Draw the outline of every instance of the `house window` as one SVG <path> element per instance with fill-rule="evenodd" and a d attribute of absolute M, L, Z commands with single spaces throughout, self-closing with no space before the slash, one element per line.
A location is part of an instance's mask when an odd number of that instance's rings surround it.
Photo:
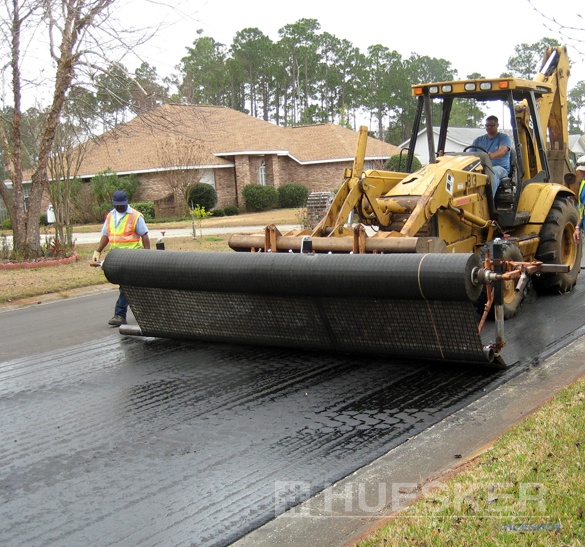
<path fill-rule="evenodd" d="M 9 214 L 5 204 L 2 198 L 0 196 L 0 223 L 3 223 L 8 217 L 9 219 Z"/>
<path fill-rule="evenodd" d="M 200 175 L 199 182 L 208 184 L 214 187 L 215 188 L 216 187 L 215 180 L 215 173 L 213 169 L 206 169 L 200 171 Z"/>
<path fill-rule="evenodd" d="M 23 190 L 25 202 L 25 210 L 29 211 L 28 210 L 30 193 L 31 191 L 31 184 L 23 184 Z"/>
<path fill-rule="evenodd" d="M 260 185 L 266 185 L 266 165 L 264 160 L 263 159 L 259 167 L 258 174 L 258 181 Z"/>

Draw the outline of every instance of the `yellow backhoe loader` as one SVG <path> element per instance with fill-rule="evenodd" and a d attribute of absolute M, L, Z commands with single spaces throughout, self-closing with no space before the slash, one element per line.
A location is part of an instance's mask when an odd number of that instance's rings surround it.
<path fill-rule="evenodd" d="M 268 226 L 262 236 L 234 235 L 228 244 L 238 253 L 191 253 L 111 251 L 103 264 L 107 278 L 123 287 L 140 327 L 122 327 L 127 334 L 262 344 L 324 350 L 382 353 L 390 356 L 452 361 L 502 363 L 499 356 L 504 343 L 503 322 L 516 314 L 529 284 L 539 291 L 570 292 L 580 271 L 581 247 L 572 238 L 579 218 L 574 193 L 562 184 L 564 174 L 573 170 L 569 161 L 566 92 L 570 66 L 564 46 L 547 50 L 541 70 L 534 80 L 507 78 L 467 80 L 414 85 L 411 90 L 418 103 L 408 152 L 401 172 L 366 169 L 367 127 L 360 128 L 353 169 L 345 169 L 343 183 L 325 216 L 313 230 L 281 234 L 276 226 Z M 448 150 L 451 113 L 462 103 L 471 102 L 508 112 L 512 145 L 512 167 L 508 177 L 503 178 L 495 196 L 492 191 L 493 166 L 487 152 L 470 146 L 461 151 Z M 426 129 L 429 163 L 414 173 L 411 169 L 422 129 Z M 496 339 L 485 343 L 480 332 L 489 314 L 496 316 Z"/>

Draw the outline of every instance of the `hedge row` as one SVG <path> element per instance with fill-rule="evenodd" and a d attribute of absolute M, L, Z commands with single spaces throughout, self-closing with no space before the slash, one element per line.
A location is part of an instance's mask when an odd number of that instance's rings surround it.
<path fill-rule="evenodd" d="M 131 207 L 140 212 L 144 217 L 145 221 L 153 220 L 155 216 L 154 203 L 152 202 L 138 202 L 133 204 L 132 202 Z"/>
<path fill-rule="evenodd" d="M 278 189 L 272 186 L 253 184 L 246 185 L 243 189 L 243 197 L 247 211 L 258 212 L 280 207 L 282 208 L 305 207 L 308 196 L 308 188 L 300 184 L 291 183 L 280 186 Z"/>

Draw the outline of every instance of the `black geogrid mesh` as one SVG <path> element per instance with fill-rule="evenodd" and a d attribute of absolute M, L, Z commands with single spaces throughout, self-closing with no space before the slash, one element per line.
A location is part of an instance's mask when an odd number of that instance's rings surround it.
<path fill-rule="evenodd" d="M 392 357 L 419 358 L 454 361 L 487 362 L 477 330 L 478 317 L 471 302 L 415 301 L 355 298 L 301 297 L 288 298 L 284 296 L 207 292 L 181 291 L 166 289 L 123 286 L 144 336 L 197 339 L 212 341 L 255 344 L 297 348 L 382 354 Z"/>
<path fill-rule="evenodd" d="M 103 266 L 107 279 L 123 287 L 143 335 L 151 336 L 291 347 L 296 348 L 383 354 L 393 357 L 422 358 L 437 360 L 487 362 L 477 331 L 478 317 L 472 303 L 482 289 L 473 283 L 471 272 L 480 265 L 477 255 L 449 254 L 340 255 L 272 253 L 198 253 L 143 251 L 117 249 L 108 254 Z"/>

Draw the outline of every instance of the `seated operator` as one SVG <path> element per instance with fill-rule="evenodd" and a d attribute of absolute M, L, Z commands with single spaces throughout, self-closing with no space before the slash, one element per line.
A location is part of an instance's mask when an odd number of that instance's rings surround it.
<path fill-rule="evenodd" d="M 471 145 L 483 148 L 487 153 L 492 162 L 493 169 L 492 184 L 493 195 L 495 196 L 500 183 L 501 179 L 509 176 L 511 167 L 510 151 L 512 146 L 511 140 L 509 136 L 498 131 L 498 118 L 494 115 L 487 117 L 485 125 L 486 130 L 486 134 L 476 138 Z"/>

